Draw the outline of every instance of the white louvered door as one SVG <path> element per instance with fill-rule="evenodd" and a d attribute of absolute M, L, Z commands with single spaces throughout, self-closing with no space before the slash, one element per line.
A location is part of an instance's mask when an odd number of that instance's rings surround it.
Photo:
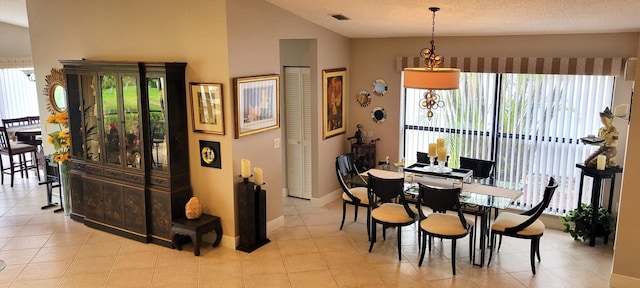
<path fill-rule="evenodd" d="M 286 117 L 286 166 L 287 175 L 286 180 L 288 195 L 291 196 L 306 199 L 311 199 L 311 118 L 311 108 L 310 67 L 285 67 L 284 71 L 285 75 L 284 83 L 285 87 Z"/>

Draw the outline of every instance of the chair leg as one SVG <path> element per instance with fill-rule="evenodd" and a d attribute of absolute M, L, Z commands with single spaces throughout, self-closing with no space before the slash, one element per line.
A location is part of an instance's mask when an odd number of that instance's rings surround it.
<path fill-rule="evenodd" d="M 540 238 L 537 238 L 536 245 L 537 243 L 536 248 L 536 252 L 539 263 L 541 261 L 540 254 Z"/>
<path fill-rule="evenodd" d="M 342 230 L 344 224 L 346 213 L 346 201 L 343 200 L 342 211 L 343 209 L 342 222 L 341 220 L 340 230 Z"/>
<path fill-rule="evenodd" d="M 419 262 L 419 266 L 421 266 L 423 262 L 426 250 L 427 246 L 426 248 L 425 242 L 427 241 L 427 234 L 423 232 L 422 233 L 422 242 L 423 244 L 421 250 L 421 254 Z"/>
<path fill-rule="evenodd" d="M 359 207 L 358 205 L 354 205 L 355 209 L 354 207 L 354 222 L 358 221 L 357 220 L 358 213 Z"/>
<path fill-rule="evenodd" d="M 495 245 L 495 233 L 492 231 L 490 234 L 490 244 L 491 244 L 490 248 L 490 252 L 488 261 L 487 266 L 489 266 L 491 262 L 494 251 Z"/>
<path fill-rule="evenodd" d="M 452 267 L 453 275 L 456 275 L 456 268 L 455 264 L 456 254 L 456 239 L 452 239 Z"/>
<path fill-rule="evenodd" d="M 376 240 L 376 226 L 375 222 L 372 221 L 371 227 L 370 242 L 369 253 L 371 252 L 374 244 Z"/>
<path fill-rule="evenodd" d="M 499 238 L 498 251 L 499 251 L 501 247 L 502 239 L 502 235 L 499 235 L 500 240 Z"/>
<path fill-rule="evenodd" d="M 475 252 L 475 229 L 473 226 L 469 229 L 471 229 L 471 234 L 469 234 L 469 249 L 470 253 L 469 258 L 470 258 L 470 262 L 473 262 L 473 260 Z"/>
<path fill-rule="evenodd" d="M 368 206 L 367 208 L 367 233 L 370 240 L 371 238 L 371 210 Z"/>
<path fill-rule="evenodd" d="M 398 258 L 400 262 L 401 260 L 401 231 L 401 227 L 399 226 L 395 228 L 397 229 L 398 246 Z"/>
<path fill-rule="evenodd" d="M 531 240 L 530 255 L 530 259 L 532 271 L 534 275 L 536 274 L 535 267 L 535 258 L 537 243 L 536 245 L 537 239 L 538 238 L 534 238 Z"/>

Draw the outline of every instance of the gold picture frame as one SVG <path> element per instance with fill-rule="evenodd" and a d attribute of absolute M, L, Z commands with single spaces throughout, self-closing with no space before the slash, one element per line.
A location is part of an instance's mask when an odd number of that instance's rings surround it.
<path fill-rule="evenodd" d="M 278 128 L 280 127 L 280 84 L 280 76 L 277 74 L 234 78 L 235 106 L 234 104 L 236 125 L 235 139 L 245 136 Z"/>
<path fill-rule="evenodd" d="M 222 84 L 216 83 L 204 83 L 190 82 L 190 86 L 192 110 L 193 131 L 198 132 L 222 135 L 225 135 L 224 118 L 224 113 Z"/>
<path fill-rule="evenodd" d="M 335 69 L 326 69 L 322 71 L 323 91 L 323 140 L 346 132 L 346 106 L 345 108 L 346 102 L 347 86 L 346 88 L 347 81 L 346 68 L 339 68 Z"/>

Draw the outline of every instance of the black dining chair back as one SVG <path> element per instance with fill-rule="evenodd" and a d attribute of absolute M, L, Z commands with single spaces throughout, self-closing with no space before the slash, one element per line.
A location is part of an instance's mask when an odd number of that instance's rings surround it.
<path fill-rule="evenodd" d="M 371 252 L 376 241 L 376 224 L 381 224 L 383 228 L 383 239 L 386 239 L 386 228 L 391 227 L 396 227 L 397 235 L 398 259 L 401 260 L 401 227 L 413 224 L 417 218 L 418 212 L 416 207 L 410 207 L 407 202 L 404 195 L 404 177 L 400 178 L 381 178 L 368 173 L 368 194 L 371 213 L 370 245 L 369 252 Z"/>
<path fill-rule="evenodd" d="M 461 190 L 460 188 L 438 188 L 429 186 L 419 183 L 419 212 L 423 211 L 422 206 L 426 206 L 432 209 L 432 213 L 427 216 L 421 215 L 420 227 L 421 241 L 421 254 L 419 264 L 420 267 L 423 262 L 426 251 L 425 242 L 427 242 L 429 251 L 431 251 L 431 238 L 434 237 L 445 239 L 450 239 L 452 242 L 451 249 L 452 273 L 456 275 L 455 259 L 456 261 L 456 245 L 457 239 L 467 236 L 474 226 L 466 220 L 463 214 L 459 198 Z M 469 244 L 470 260 L 472 254 L 474 241 L 473 237 L 469 237 Z"/>
<path fill-rule="evenodd" d="M 18 118 L 14 118 L 6 119 L 2 119 L 3 126 L 6 127 L 26 126 L 31 124 L 30 121 L 29 117 L 22 117 Z"/>
<path fill-rule="evenodd" d="M 343 198 L 343 210 L 342 221 L 339 229 L 342 230 L 344 224 L 346 213 L 346 206 L 347 204 L 355 206 L 354 213 L 354 222 L 357 221 L 358 209 L 360 207 L 367 207 L 367 230 L 368 236 L 370 231 L 370 213 L 367 190 L 367 183 L 358 172 L 354 162 L 352 153 L 346 153 L 336 157 L 335 164 L 336 173 L 338 181 L 343 191 L 342 200 Z"/>
<path fill-rule="evenodd" d="M 530 249 L 530 262 L 532 271 L 534 275 L 536 274 L 535 265 L 535 255 L 540 262 L 540 251 L 539 247 L 540 241 L 545 229 L 545 225 L 539 218 L 548 206 L 558 186 L 558 182 L 551 176 L 544 192 L 543 199 L 533 208 L 520 214 L 505 212 L 501 213 L 495 220 L 491 227 L 491 250 L 488 263 L 490 265 L 495 245 L 496 235 L 500 235 L 500 242 L 498 245 L 498 252 L 502 242 L 502 236 L 506 236 L 531 240 Z"/>
<path fill-rule="evenodd" d="M 460 168 L 464 169 L 468 169 L 473 171 L 473 177 L 480 179 L 493 178 L 493 175 L 495 167 L 495 161 L 486 160 L 464 157 L 460 157 Z"/>
<path fill-rule="evenodd" d="M 7 155 L 9 158 L 9 167 L 5 168 L 2 159 L 0 159 L 0 172 L 2 172 L 0 183 L 4 185 L 4 175 L 7 174 L 11 176 L 11 187 L 13 187 L 15 173 L 20 172 L 21 176 L 28 178 L 28 169 L 34 169 L 39 181 L 40 179 L 38 161 L 36 154 L 38 150 L 36 146 L 18 142 L 10 141 L 10 139 L 6 127 L 2 127 L 0 127 L 0 155 Z M 31 165 L 27 160 L 26 155 L 31 153 Z M 18 158 L 18 163 L 14 162 L 16 155 Z"/>

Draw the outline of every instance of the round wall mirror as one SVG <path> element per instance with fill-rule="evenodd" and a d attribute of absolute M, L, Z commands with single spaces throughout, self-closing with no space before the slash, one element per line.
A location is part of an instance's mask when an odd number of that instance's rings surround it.
<path fill-rule="evenodd" d="M 369 92 L 365 90 L 361 90 L 357 95 L 357 101 L 361 107 L 365 107 L 368 106 L 371 102 L 371 96 Z"/>
<path fill-rule="evenodd" d="M 67 107 L 67 99 L 63 69 L 52 68 L 50 74 L 45 77 L 46 84 L 43 92 L 47 105 L 47 110 L 54 114 L 60 113 L 66 111 Z"/>
<path fill-rule="evenodd" d="M 386 93 L 388 89 L 387 84 L 384 80 L 380 79 L 378 79 L 372 84 L 373 93 L 379 96 L 384 96 Z"/>
<path fill-rule="evenodd" d="M 387 114 L 384 108 L 380 107 L 377 107 L 373 109 L 371 113 L 371 117 L 375 123 L 380 123 L 384 122 L 387 116 Z"/>

